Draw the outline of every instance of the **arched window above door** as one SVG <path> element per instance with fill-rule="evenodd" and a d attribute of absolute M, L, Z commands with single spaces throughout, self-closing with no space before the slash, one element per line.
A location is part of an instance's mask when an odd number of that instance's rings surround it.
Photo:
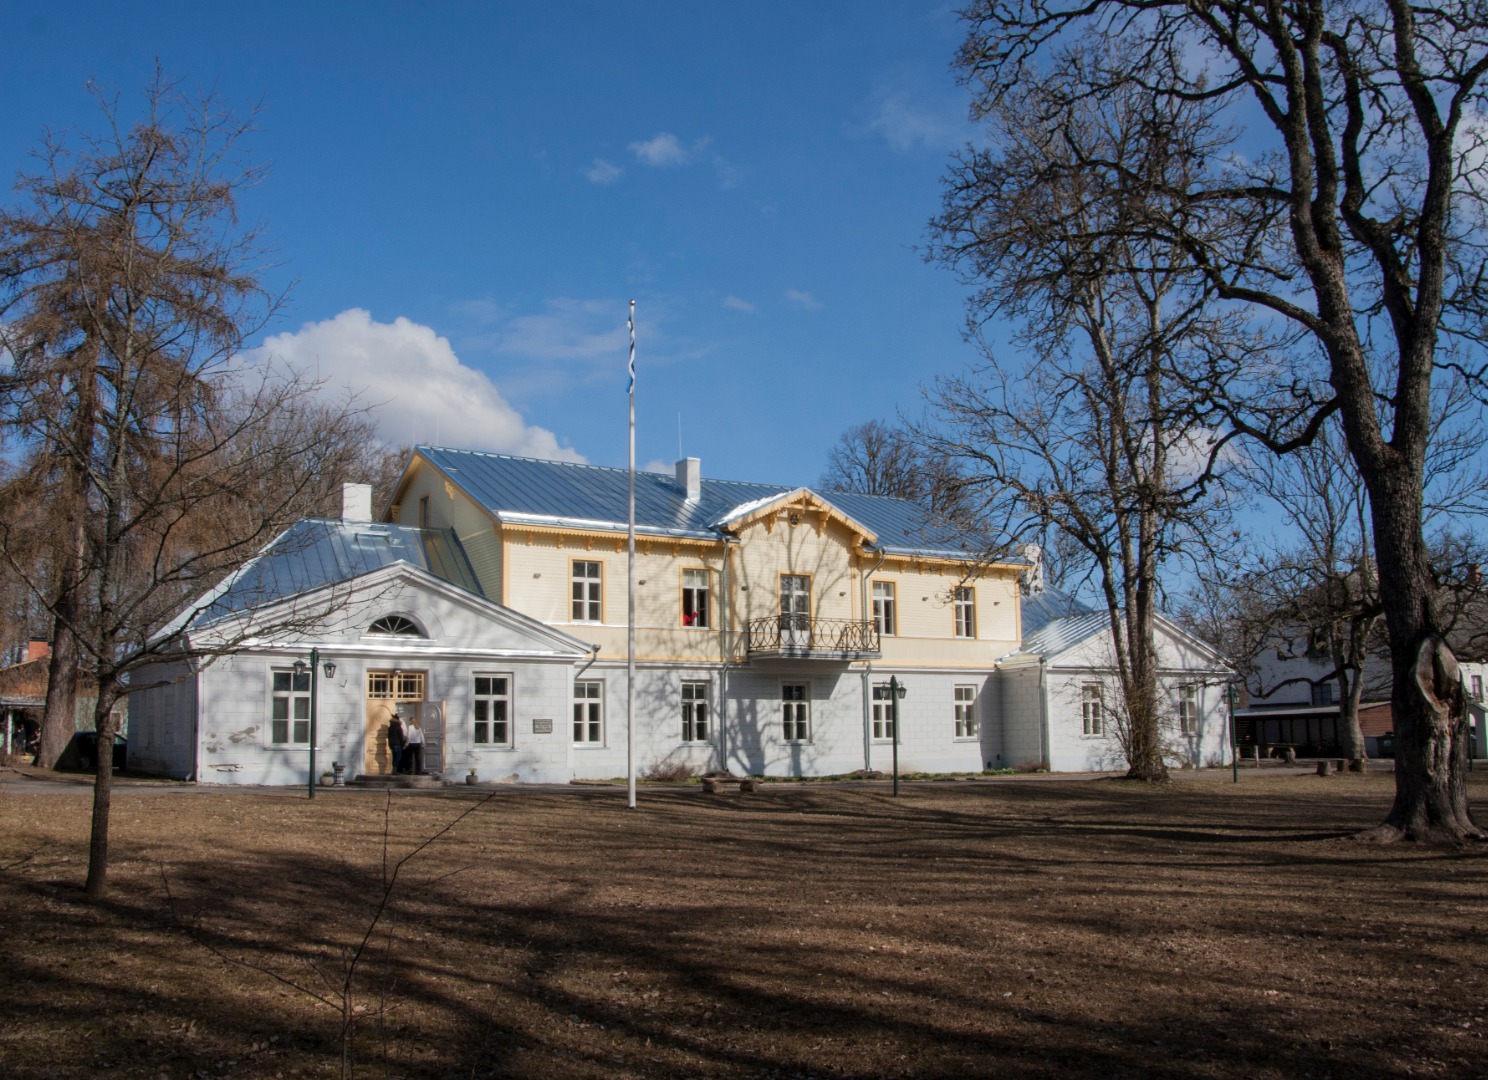
<path fill-rule="evenodd" d="M 374 621 L 368 628 L 367 633 L 373 634 L 399 636 L 422 637 L 426 636 L 422 630 L 411 620 L 401 615 L 386 615 Z"/>

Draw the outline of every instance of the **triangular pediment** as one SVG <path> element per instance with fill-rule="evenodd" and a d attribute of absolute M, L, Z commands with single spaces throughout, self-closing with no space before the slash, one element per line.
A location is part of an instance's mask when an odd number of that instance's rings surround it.
<path fill-rule="evenodd" d="M 788 492 L 736 506 L 716 523 L 717 527 L 733 532 L 761 523 L 769 533 L 780 523 L 796 526 L 804 524 L 813 527 L 820 536 L 830 523 L 835 522 L 854 535 L 859 545 L 877 544 L 878 534 L 811 489 L 801 487 Z"/>

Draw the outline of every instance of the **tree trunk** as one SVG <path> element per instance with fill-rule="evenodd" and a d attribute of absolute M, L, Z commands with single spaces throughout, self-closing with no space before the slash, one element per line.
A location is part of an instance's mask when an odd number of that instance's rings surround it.
<path fill-rule="evenodd" d="M 1351 762 L 1364 762 L 1368 756 L 1359 718 L 1359 707 L 1362 696 L 1364 673 L 1362 663 L 1354 671 L 1352 678 L 1345 675 L 1338 680 L 1342 694 L 1337 732 L 1340 742 L 1340 749 L 1345 759 Z"/>
<path fill-rule="evenodd" d="M 1385 823 L 1363 834 L 1364 838 L 1380 840 L 1447 841 L 1488 838 L 1471 820 L 1466 797 L 1467 715 L 1458 664 L 1439 632 L 1418 509 L 1414 514 L 1399 512 L 1409 498 L 1392 498 L 1386 482 L 1372 492 L 1376 543 L 1381 563 L 1395 571 L 1380 574 L 1380 588 L 1393 662 L 1392 706 L 1394 715 L 1396 795 Z"/>
<path fill-rule="evenodd" d="M 102 707 L 105 695 L 100 694 L 100 708 L 95 715 L 98 740 L 97 745 L 94 796 L 92 808 L 88 871 L 85 886 L 85 895 L 92 900 L 102 899 L 105 894 L 109 857 L 109 820 L 113 771 L 112 763 L 115 729 L 111 702 L 107 710 Z"/>
<path fill-rule="evenodd" d="M 48 685 L 35 764 L 40 768 L 53 769 L 76 731 L 76 708 L 79 667 L 77 639 L 72 629 L 73 610 L 69 602 L 65 609 L 59 604 L 58 617 L 54 619 L 51 652 L 48 665 Z"/>

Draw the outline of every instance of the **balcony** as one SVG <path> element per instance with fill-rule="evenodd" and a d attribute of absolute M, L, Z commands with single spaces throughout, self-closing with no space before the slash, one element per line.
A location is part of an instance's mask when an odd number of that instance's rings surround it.
<path fill-rule="evenodd" d="M 746 635 L 746 649 L 750 658 L 816 659 L 846 661 L 877 658 L 881 655 L 879 636 L 871 621 L 816 618 L 799 615 L 778 615 L 754 619 L 749 622 Z"/>

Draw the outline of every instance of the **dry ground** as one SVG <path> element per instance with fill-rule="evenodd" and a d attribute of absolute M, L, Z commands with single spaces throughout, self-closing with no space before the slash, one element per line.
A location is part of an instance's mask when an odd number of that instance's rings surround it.
<path fill-rule="evenodd" d="M 1143 788 L 1118 782 L 979 781 L 908 786 L 896 802 L 882 786 L 770 786 L 757 795 L 642 789 L 640 810 L 627 811 L 621 790 L 501 790 L 406 865 L 353 987 L 352 1057 L 357 1076 L 434 1077 L 1332 1076 L 1341 1077 L 1488 1075 L 1488 858 L 1482 850 L 1364 846 L 1342 838 L 1381 819 L 1391 795 L 1389 775 L 1307 777 L 1262 773 Z M 7 970 L 0 992 L 0 1073 L 7 1077 L 330 1077 L 340 1069 L 340 1016 L 289 982 L 334 1000 L 348 951 L 367 929 L 383 879 L 384 806 L 393 861 L 478 802 L 472 793 L 271 793 L 123 791 L 115 798 L 113 900 L 100 907 L 82 901 L 88 790 L 80 785 L 63 794 L 0 794 L 0 900 L 8 933 Z M 1481 820 L 1488 774 L 1474 774 Z"/>

